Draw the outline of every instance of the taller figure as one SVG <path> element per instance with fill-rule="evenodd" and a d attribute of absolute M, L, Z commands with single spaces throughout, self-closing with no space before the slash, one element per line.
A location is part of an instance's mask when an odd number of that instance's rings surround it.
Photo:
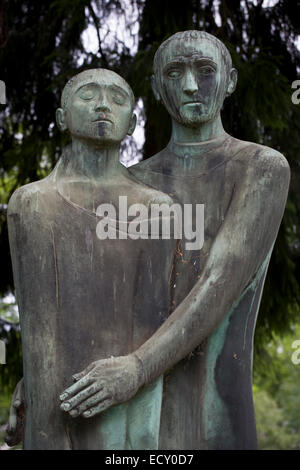
<path fill-rule="evenodd" d="M 148 381 L 174 366 L 165 378 L 160 434 L 160 447 L 164 449 L 256 449 L 256 433 L 252 391 L 252 359 L 254 330 L 268 264 L 285 207 L 290 177 L 289 166 L 283 155 L 268 147 L 235 139 L 224 131 L 220 114 L 224 99 L 234 91 L 237 81 L 237 71 L 233 68 L 230 54 L 224 44 L 215 37 L 203 31 L 186 31 L 175 34 L 164 42 L 157 51 L 154 60 L 153 90 L 156 98 L 162 101 L 172 119 L 172 134 L 168 146 L 153 157 L 130 169 L 138 178 L 156 188 L 170 194 L 182 204 L 204 203 L 205 223 L 204 247 L 198 251 L 178 250 L 174 270 L 171 305 L 174 311 L 159 331 L 137 352 L 144 365 Z"/>

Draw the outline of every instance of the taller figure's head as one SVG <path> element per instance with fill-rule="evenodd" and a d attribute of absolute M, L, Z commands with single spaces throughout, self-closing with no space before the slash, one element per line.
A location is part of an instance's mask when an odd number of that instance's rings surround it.
<path fill-rule="evenodd" d="M 98 147 L 108 147 L 118 145 L 127 134 L 132 134 L 135 127 L 136 117 L 133 112 L 135 102 L 133 93 L 129 85 L 124 79 L 114 72 L 106 69 L 91 69 L 82 72 L 71 78 L 64 88 L 61 100 L 61 108 L 58 109 L 56 115 L 58 126 L 62 131 L 67 130 L 71 133 L 72 139 L 84 141 Z"/>
<path fill-rule="evenodd" d="M 161 99 L 172 118 L 178 123 L 188 127 L 196 127 L 212 120 L 220 113 L 224 99 L 234 91 L 237 80 L 237 71 L 233 68 L 230 53 L 224 44 L 214 36 L 202 31 L 193 30 L 176 33 L 161 44 L 154 57 L 154 74 L 152 78 L 152 86 L 156 98 Z"/>

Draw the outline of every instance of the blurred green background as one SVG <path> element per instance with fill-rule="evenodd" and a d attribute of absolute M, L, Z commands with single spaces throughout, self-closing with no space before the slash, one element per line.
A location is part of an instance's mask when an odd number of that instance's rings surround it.
<path fill-rule="evenodd" d="M 0 0 L 0 79 L 6 83 L 7 104 L 0 107 L 0 337 L 6 343 L 7 363 L 0 366 L 0 448 L 4 449 L 3 436 L 7 421 L 10 398 L 15 385 L 22 376 L 22 361 L 19 329 L 7 235 L 6 210 L 8 199 L 17 187 L 44 177 L 54 166 L 68 140 L 68 136 L 60 134 L 55 124 L 55 110 L 59 106 L 60 94 L 67 80 L 83 69 L 97 67 L 109 68 L 122 75 L 132 86 L 137 99 L 138 129 L 123 145 L 123 163 L 127 165 L 155 154 L 165 146 L 170 136 L 170 121 L 163 107 L 155 101 L 151 90 L 150 81 L 154 53 L 161 42 L 175 32 L 190 29 L 206 30 L 221 39 L 228 46 L 239 75 L 238 89 L 225 104 L 222 114 L 225 130 L 237 138 L 269 145 L 283 153 L 289 161 L 292 177 L 288 201 L 269 268 L 256 329 L 254 355 L 254 396 L 260 449 L 300 449 L 300 365 L 292 362 L 293 342 L 300 339 L 300 296 L 299 283 L 300 261 L 300 195 L 299 174 L 300 152 L 300 105 L 292 102 L 292 83 L 300 77 L 300 0 L 184 0 L 46 0 L 36 1 Z"/>

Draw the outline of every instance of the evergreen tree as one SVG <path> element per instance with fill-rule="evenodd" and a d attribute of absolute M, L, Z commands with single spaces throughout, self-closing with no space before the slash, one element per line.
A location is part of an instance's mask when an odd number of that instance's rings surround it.
<path fill-rule="evenodd" d="M 42 0 L 0 0 L 0 79 L 5 81 L 7 89 L 7 107 L 0 110 L 0 232 L 0 291 L 2 295 L 13 289 L 13 284 L 8 243 L 5 207 L 11 194 L 17 187 L 45 176 L 53 167 L 68 141 L 66 136 L 59 133 L 54 120 L 62 88 L 71 76 L 88 67 L 106 67 L 120 73 L 132 86 L 137 98 L 143 98 L 146 118 L 144 156 L 149 157 L 163 148 L 169 140 L 171 121 L 163 107 L 154 100 L 150 84 L 153 56 L 160 43 L 175 32 L 190 29 L 202 29 L 214 34 L 226 44 L 232 54 L 233 62 L 239 72 L 239 82 L 236 92 L 226 101 L 223 112 L 224 127 L 227 132 L 240 139 L 263 143 L 277 149 L 287 157 L 292 170 L 291 188 L 284 218 L 274 250 L 265 286 L 256 334 L 256 350 L 260 352 L 271 333 L 286 331 L 298 316 L 300 303 L 299 279 L 300 261 L 299 231 L 300 227 L 299 201 L 300 195 L 297 180 L 299 172 L 300 124 L 300 106 L 291 102 L 291 83 L 299 77 L 299 53 L 294 43 L 300 32 L 300 0 L 279 0 L 273 7 L 263 8 L 264 1 L 214 0 L 146 0 Z M 140 13 L 139 22 L 138 53 L 133 57 L 127 45 L 116 40 L 109 45 L 99 33 L 111 12 L 124 16 L 130 5 L 134 5 Z M 98 31 L 98 49 L 96 53 L 86 52 L 81 35 L 90 23 Z M 131 19 L 127 18 L 128 32 L 132 29 Z"/>

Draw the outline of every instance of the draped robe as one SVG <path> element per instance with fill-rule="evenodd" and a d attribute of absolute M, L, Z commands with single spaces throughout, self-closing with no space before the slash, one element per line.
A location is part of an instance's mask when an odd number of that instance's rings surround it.
<path fill-rule="evenodd" d="M 164 398 L 162 403 L 159 448 L 164 449 L 255 449 L 257 445 L 255 419 L 252 392 L 252 364 L 254 331 L 267 269 L 283 212 L 288 189 L 289 172 L 287 163 L 281 154 L 264 146 L 238 140 L 225 133 L 216 139 L 197 144 L 179 144 L 171 141 L 167 147 L 156 155 L 130 168 L 131 172 L 142 181 L 168 194 L 179 204 L 204 204 L 204 246 L 199 250 L 186 251 L 184 239 L 176 253 L 171 284 L 171 307 L 173 311 L 186 298 L 201 277 L 213 246 L 219 243 L 218 236 L 224 228 L 229 212 L 233 225 L 225 230 L 232 231 L 233 249 L 234 255 L 234 240 L 240 247 L 245 231 L 242 224 L 255 218 L 255 225 L 247 229 L 249 243 L 245 247 L 245 257 L 250 252 L 250 259 L 261 259 L 258 268 L 252 273 L 254 263 L 241 263 L 230 276 L 222 280 L 224 296 L 228 290 L 233 290 L 240 276 L 248 280 L 228 311 L 223 311 L 223 318 L 191 354 L 175 365 L 173 369 L 164 376 Z M 272 221 L 266 229 L 262 220 L 257 220 L 247 206 L 247 199 L 251 199 L 251 188 L 243 183 L 251 170 L 255 174 L 260 186 L 255 195 L 259 208 L 271 197 L 275 202 L 272 211 L 268 207 L 258 216 L 268 218 Z M 233 201 L 239 205 L 239 199 L 246 201 L 241 204 L 240 213 L 232 214 Z M 215 312 L 205 311 L 200 303 L 198 307 L 204 319 Z M 225 260 L 228 255 L 224 246 L 222 256 Z M 215 289 L 213 282 L 211 289 Z"/>
<path fill-rule="evenodd" d="M 96 214 L 97 205 L 117 200 L 118 194 L 149 207 L 151 203 L 172 202 L 169 197 L 140 183 L 128 174 L 125 180 L 117 180 L 113 187 L 106 186 L 97 190 L 95 211 L 69 198 L 68 192 L 90 196 L 85 189 L 85 182 L 74 180 L 69 183 L 63 172 L 64 161 L 70 157 L 67 152 L 49 177 L 18 189 L 11 198 L 8 211 L 9 232 L 17 299 L 19 307 L 22 341 L 25 386 L 26 420 L 23 443 L 25 449 L 157 449 L 162 395 L 162 377 L 143 388 L 129 402 L 115 406 L 92 418 L 72 418 L 60 409 L 59 394 L 72 384 L 72 375 L 83 370 L 93 361 L 130 354 L 148 339 L 169 315 L 169 279 L 171 275 L 174 252 L 174 240 L 153 239 L 98 239 L 96 231 L 99 218 Z"/>

